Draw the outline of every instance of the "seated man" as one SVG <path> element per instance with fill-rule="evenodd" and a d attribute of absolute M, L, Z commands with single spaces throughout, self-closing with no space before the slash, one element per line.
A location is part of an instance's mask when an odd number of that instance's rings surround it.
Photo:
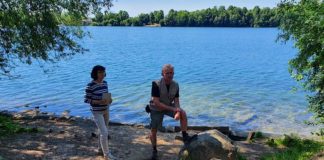
<path fill-rule="evenodd" d="M 152 99 L 150 107 L 151 113 L 150 115 L 151 119 L 151 133 L 150 138 L 152 145 L 153 149 L 152 160 L 157 158 L 157 130 L 162 124 L 163 119 L 164 115 L 170 116 L 176 120 L 180 120 L 181 128 L 184 144 L 192 138 L 187 134 L 187 119 L 186 112 L 180 107 L 179 96 L 179 86 L 177 82 L 173 81 L 174 67 L 170 64 L 165 64 L 162 69 L 162 79 L 152 82 L 152 89 L 151 93 Z"/>

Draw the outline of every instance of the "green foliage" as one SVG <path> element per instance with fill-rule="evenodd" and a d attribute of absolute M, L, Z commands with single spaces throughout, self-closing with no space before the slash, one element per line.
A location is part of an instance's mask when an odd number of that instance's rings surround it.
<path fill-rule="evenodd" d="M 295 42 L 295 46 L 298 50 L 298 54 L 289 62 L 289 71 L 293 78 L 300 82 L 306 91 L 312 93 L 308 96 L 309 110 L 314 113 L 314 120 L 308 123 L 313 125 L 324 124 L 324 33 L 323 35 L 324 27 L 324 5 L 323 1 L 317 0 L 301 0 L 297 2 L 292 0 L 284 0 L 279 6 L 279 14 L 282 18 L 281 19 L 280 28 L 283 32 L 278 38 L 284 41 L 287 41 L 291 39 Z M 322 127 L 317 135 L 324 135 L 324 130 Z"/>
<path fill-rule="evenodd" d="M 269 139 L 267 143 L 269 146 L 274 147 L 284 148 L 283 150 L 273 154 L 267 155 L 262 158 L 262 160 L 307 160 L 317 153 L 324 150 L 324 142 L 320 142 L 312 140 L 304 139 L 302 139 L 298 137 L 293 135 L 289 136 L 288 135 L 284 135 L 284 137 L 280 139 Z"/>
<path fill-rule="evenodd" d="M 18 124 L 12 121 L 11 118 L 3 116 L 0 116 L 0 137 L 2 136 L 6 136 L 19 133 L 35 133 L 41 131 L 38 129 L 32 128 L 28 128 L 22 127 Z"/>
<path fill-rule="evenodd" d="M 256 132 L 254 137 L 257 139 L 259 138 L 263 138 L 264 137 L 262 132 Z"/>
<path fill-rule="evenodd" d="M 65 25 L 82 25 L 82 20 L 90 14 L 98 13 L 103 6 L 108 8 L 112 5 L 110 0 L 90 0 L 76 1 L 54 0 L 31 1 L 19 0 L 2 0 L 0 3 L 0 74 L 5 75 L 10 75 L 10 70 L 16 66 L 20 62 L 30 64 L 35 60 L 39 60 L 49 62 L 55 62 L 63 58 L 69 57 L 77 53 L 82 53 L 85 49 L 78 44 L 75 40 L 83 38 L 86 34 L 78 27 L 69 27 Z M 100 14 L 98 15 L 97 20 L 101 20 Z"/>
<path fill-rule="evenodd" d="M 243 155 L 239 154 L 238 155 L 238 160 L 247 160 Z"/>
<path fill-rule="evenodd" d="M 260 8 L 257 6 L 253 9 L 249 10 L 245 7 L 241 8 L 233 6 L 229 6 L 227 9 L 223 6 L 218 7 L 220 8 L 215 7 L 191 12 L 183 10 L 177 11 L 171 9 L 165 17 L 162 10 L 152 12 L 148 14 L 143 13 L 136 17 L 129 17 L 127 23 L 121 23 L 124 19 L 117 18 L 120 12 L 128 12 L 124 11 L 120 11 L 119 13 L 105 13 L 106 17 L 102 22 L 101 19 L 95 18 L 93 19 L 93 23 L 114 26 L 142 26 L 152 24 L 159 24 L 162 26 L 169 26 L 173 27 L 177 26 L 202 27 L 274 27 L 278 26 L 280 20 L 277 12 L 277 8 L 269 9 L 271 8 Z M 104 23 L 105 19 L 106 21 L 115 22 L 113 23 Z"/>

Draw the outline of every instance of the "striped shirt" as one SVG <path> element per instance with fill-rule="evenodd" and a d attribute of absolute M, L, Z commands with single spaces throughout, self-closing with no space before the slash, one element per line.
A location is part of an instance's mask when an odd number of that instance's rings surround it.
<path fill-rule="evenodd" d="M 108 93 L 108 85 L 106 81 L 101 82 L 103 83 L 98 83 L 94 81 L 93 81 L 89 83 L 88 84 L 85 90 L 85 97 L 84 101 L 85 103 L 89 103 L 91 106 L 91 110 L 94 111 L 103 111 L 107 109 L 107 105 L 103 105 L 95 104 L 92 103 L 93 100 L 102 100 L 103 96 L 103 93 Z"/>

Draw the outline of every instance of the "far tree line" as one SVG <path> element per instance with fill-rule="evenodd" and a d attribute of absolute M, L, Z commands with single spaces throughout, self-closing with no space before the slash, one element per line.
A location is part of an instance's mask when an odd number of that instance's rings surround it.
<path fill-rule="evenodd" d="M 135 26 L 156 25 L 174 27 L 242 27 L 278 27 L 280 18 L 278 8 L 271 8 L 267 7 L 263 8 L 256 6 L 252 9 L 243 8 L 232 6 L 225 8 L 225 6 L 221 6 L 200 10 L 195 11 L 191 11 L 182 10 L 178 11 L 171 9 L 166 16 L 162 10 L 155 11 L 148 13 L 142 13 L 135 17 L 130 17 L 127 11 L 119 11 L 118 13 L 106 12 L 98 12 L 92 20 L 90 25 L 99 26 Z"/>

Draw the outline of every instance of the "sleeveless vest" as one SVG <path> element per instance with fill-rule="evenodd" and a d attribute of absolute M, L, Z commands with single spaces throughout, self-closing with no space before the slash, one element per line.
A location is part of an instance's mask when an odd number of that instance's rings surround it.
<path fill-rule="evenodd" d="M 160 95 L 160 99 L 159 97 L 160 102 L 164 104 L 169 106 L 173 106 L 174 100 L 178 90 L 179 90 L 179 86 L 177 82 L 172 80 L 171 84 L 170 82 L 169 93 L 167 87 L 163 78 L 162 79 L 155 81 L 154 81 L 157 85 L 159 87 Z M 154 105 L 150 105 L 152 110 L 157 110 Z"/>

